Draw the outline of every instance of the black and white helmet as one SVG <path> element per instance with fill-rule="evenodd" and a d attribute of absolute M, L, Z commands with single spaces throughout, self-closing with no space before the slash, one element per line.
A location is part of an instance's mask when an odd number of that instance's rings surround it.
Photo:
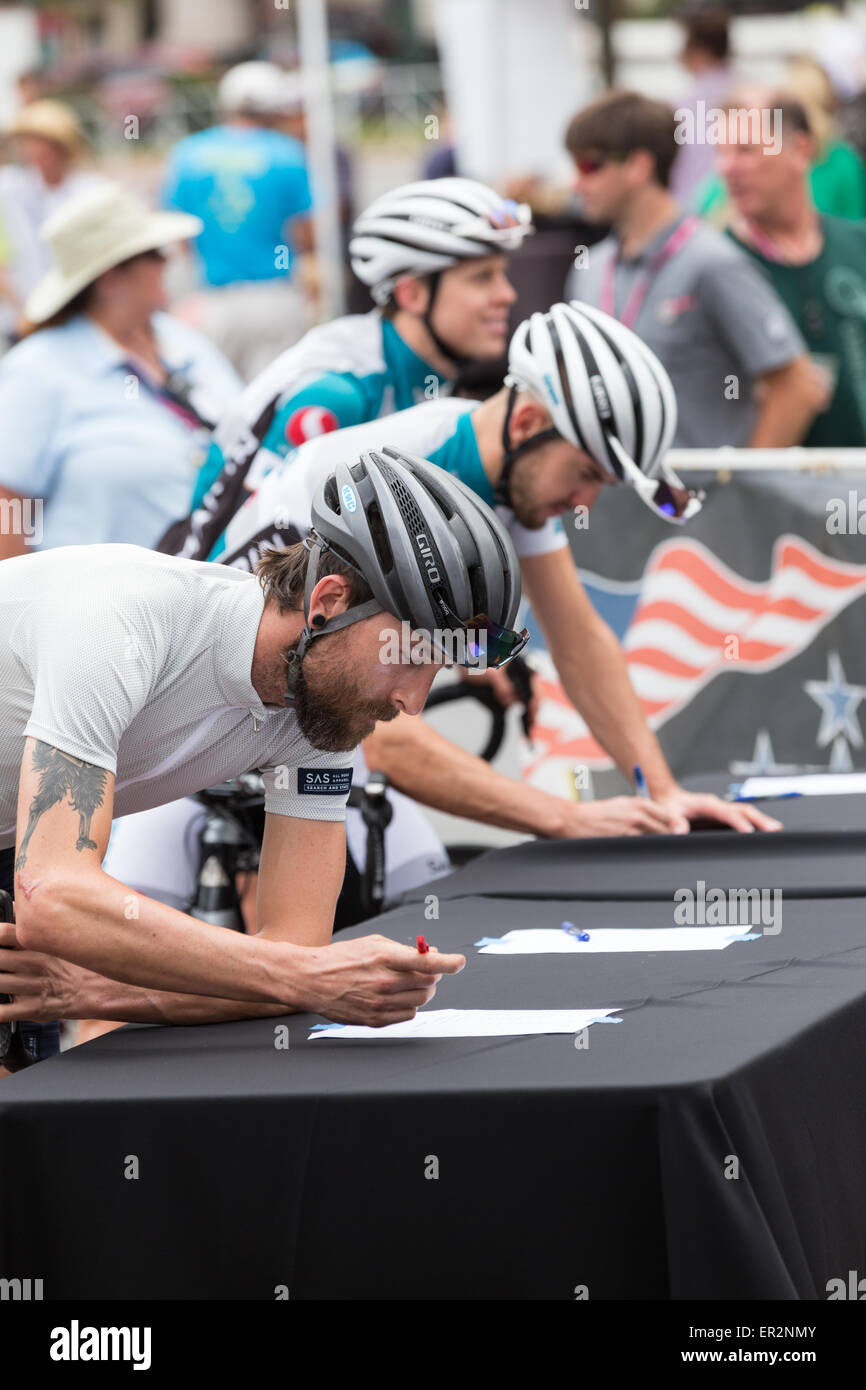
<path fill-rule="evenodd" d="M 646 503 L 666 520 L 681 521 L 698 511 L 700 502 L 663 463 L 677 427 L 677 404 L 670 378 L 660 360 L 634 332 L 597 308 L 576 301 L 554 304 L 547 313 L 535 313 L 515 330 L 509 349 L 507 384 L 527 390 L 547 408 L 557 433 L 584 451 L 616 479 L 635 488 Z"/>
<path fill-rule="evenodd" d="M 293 660 L 299 664 L 312 640 L 379 612 L 389 612 L 447 652 L 448 656 L 467 666 L 502 666 L 527 644 L 528 632 L 512 630 L 521 597 L 520 565 L 509 534 L 494 511 L 465 484 L 424 459 L 387 448 L 364 453 L 356 464 L 338 464 L 319 485 L 311 509 L 312 533 L 306 543 L 311 551 L 305 590 L 305 626 Z M 317 581 L 319 556 L 329 548 L 363 577 L 375 597 L 312 629 L 309 622 L 310 599 Z M 289 699 L 293 692 L 292 668 L 289 664 Z M 455 633 L 466 639 L 455 644 Z"/>
<path fill-rule="evenodd" d="M 405 276 L 421 276 L 436 273 L 465 260 L 515 250 L 532 231 L 530 207 L 505 199 L 486 185 L 466 178 L 454 177 L 409 183 L 375 200 L 355 221 L 349 251 L 353 272 L 369 287 L 376 304 L 387 303 L 398 280 Z"/>

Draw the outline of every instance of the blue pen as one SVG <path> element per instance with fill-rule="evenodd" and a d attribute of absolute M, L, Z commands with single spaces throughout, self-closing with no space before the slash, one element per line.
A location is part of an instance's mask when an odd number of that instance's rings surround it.
<path fill-rule="evenodd" d="M 738 795 L 729 799 L 734 802 L 743 802 L 747 803 L 762 802 L 773 800 L 793 799 L 801 797 L 804 793 L 797 791 L 788 791 L 790 792 L 761 795 Z"/>
<path fill-rule="evenodd" d="M 648 787 L 642 770 L 639 765 L 633 765 L 633 775 L 636 795 L 645 798 L 649 797 Z"/>
<path fill-rule="evenodd" d="M 569 921 L 565 921 L 560 925 L 565 932 L 579 941 L 586 942 L 590 940 L 590 936 L 588 932 L 580 929 L 573 923 Z"/>

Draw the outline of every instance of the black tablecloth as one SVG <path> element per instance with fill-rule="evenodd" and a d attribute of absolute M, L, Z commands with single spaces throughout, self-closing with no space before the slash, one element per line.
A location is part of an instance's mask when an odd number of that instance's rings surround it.
<path fill-rule="evenodd" d="M 783 896 L 782 931 L 717 952 L 500 958 L 477 955 L 473 941 L 521 926 L 654 927 L 673 924 L 660 870 L 692 888 L 708 862 L 734 870 L 715 836 L 653 842 L 656 859 L 647 859 L 645 843 L 572 846 L 582 873 L 569 880 L 560 848 L 530 845 L 492 855 L 460 875 L 459 897 L 441 881 L 438 921 L 413 902 L 380 919 L 375 928 L 406 942 L 422 931 L 441 949 L 466 951 L 467 970 L 441 985 L 434 1007 L 617 1007 L 622 1022 L 592 1025 L 585 1050 L 570 1035 L 426 1041 L 307 1041 L 311 1016 L 291 1017 L 289 1050 L 274 1048 L 274 1020 L 185 1029 L 131 1027 L 0 1083 L 0 1277 L 40 1277 L 49 1298 L 273 1299 L 282 1285 L 292 1298 L 571 1299 L 582 1285 L 591 1299 L 720 1298 L 824 1299 L 828 1280 L 866 1269 L 866 1086 L 866 907 L 861 896 Z M 791 836 L 729 841 L 742 851 L 740 885 L 779 886 L 773 875 L 821 859 L 834 833 Z M 581 891 L 584 871 L 605 855 L 620 866 L 605 902 Z M 523 897 L 488 895 L 495 865 L 523 882 Z M 629 901 L 627 877 L 655 885 L 644 901 Z M 837 864 L 844 883 L 857 879 L 843 854 Z M 801 877 L 808 887 L 822 877 L 814 867 Z M 851 859 L 863 848 L 851 831 Z"/>
<path fill-rule="evenodd" d="M 676 888 L 695 884 L 698 877 L 713 887 L 778 888 L 789 896 L 866 896 L 866 796 L 837 795 L 761 801 L 757 808 L 783 823 L 784 832 L 740 834 L 729 829 L 703 829 L 687 835 L 562 841 L 537 841 L 522 845 L 519 856 L 503 850 L 488 852 L 438 883 L 434 891 L 443 899 L 453 899 L 476 893 L 497 897 L 538 898 L 568 896 L 577 899 L 671 900 Z M 686 780 L 689 789 L 722 793 L 731 779 L 721 775 Z M 423 901 L 427 887 L 403 894 L 403 902 Z"/>

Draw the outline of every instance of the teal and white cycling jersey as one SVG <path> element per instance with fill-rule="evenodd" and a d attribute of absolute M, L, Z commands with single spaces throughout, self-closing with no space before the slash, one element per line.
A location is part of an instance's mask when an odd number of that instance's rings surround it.
<path fill-rule="evenodd" d="M 250 490 L 254 491 L 272 468 L 306 442 L 327 433 L 407 409 L 417 403 L 447 395 L 453 385 L 413 351 L 378 309 L 363 315 L 346 316 L 314 328 L 251 382 L 231 409 L 222 418 L 196 482 L 190 514 L 167 532 L 158 548 L 191 559 L 216 558 L 215 543 Z"/>
<path fill-rule="evenodd" d="M 312 497 L 325 474 L 338 462 L 356 462 L 363 452 L 387 446 L 423 457 L 456 476 L 491 506 L 495 505 L 494 493 L 481 462 L 471 416 L 479 403 L 471 400 L 448 398 L 422 403 L 395 415 L 312 440 L 274 467 L 229 523 L 209 558 L 250 570 L 258 558 L 260 547 L 281 548 L 309 532 Z M 510 532 L 518 557 L 545 554 L 566 547 L 567 541 L 560 519 L 552 519 L 536 530 L 520 525 L 510 508 L 497 505 L 496 510 Z"/>

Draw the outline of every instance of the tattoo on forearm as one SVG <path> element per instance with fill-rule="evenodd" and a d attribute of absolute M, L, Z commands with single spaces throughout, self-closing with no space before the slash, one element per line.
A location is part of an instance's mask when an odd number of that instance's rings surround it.
<path fill-rule="evenodd" d="M 31 802 L 27 828 L 14 864 L 17 871 L 24 867 L 30 840 L 41 817 L 48 809 L 62 801 L 68 792 L 72 807 L 79 815 L 79 826 L 76 847 L 78 851 L 97 848 L 96 842 L 90 838 L 91 821 L 94 813 L 103 803 L 108 773 L 103 769 L 76 758 L 40 741 L 36 741 L 33 751 L 32 770 L 40 774 L 39 789 Z"/>

